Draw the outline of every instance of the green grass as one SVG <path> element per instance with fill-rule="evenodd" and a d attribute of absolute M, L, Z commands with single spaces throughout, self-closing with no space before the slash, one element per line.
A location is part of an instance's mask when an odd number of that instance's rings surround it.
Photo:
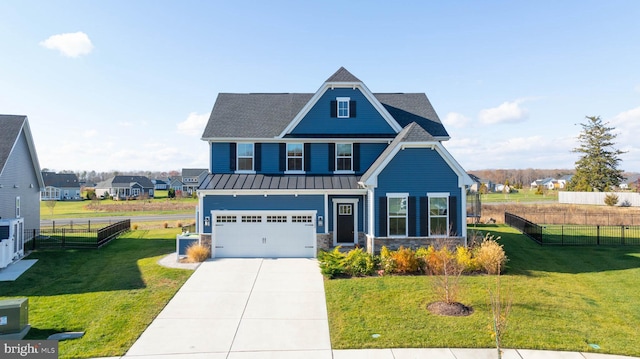
<path fill-rule="evenodd" d="M 557 202 L 558 196 L 557 191 L 551 190 L 546 191 L 544 195 L 538 195 L 535 190 L 521 189 L 518 192 L 506 194 L 502 193 L 489 193 L 481 195 L 481 203 L 510 203 L 514 202 L 516 203 L 525 202 L 523 203 L 532 202 Z"/>
<path fill-rule="evenodd" d="M 543 229 L 543 243 L 548 244 L 581 245 L 636 245 L 640 244 L 640 226 L 616 226 L 574 225 L 542 225 Z"/>
<path fill-rule="evenodd" d="M 60 342 L 60 358 L 85 358 L 123 355 L 173 296 L 191 274 L 191 271 L 165 268 L 157 264 L 158 259 L 175 250 L 175 236 L 180 230 L 166 230 L 132 231 L 98 250 L 54 250 L 38 251 L 31 254 L 27 259 L 38 259 L 37 263 L 14 282 L 0 282 L 1 299 L 13 297 L 28 297 L 30 302 L 29 317 L 32 328 L 25 339 L 43 339 L 54 333 L 69 331 L 82 331 L 86 333 L 83 338 Z"/>
<path fill-rule="evenodd" d="M 640 309 L 637 292 L 640 287 L 640 247 L 577 248 L 573 247 L 542 247 L 507 227 L 484 228 L 502 237 L 501 241 L 510 259 L 506 272 L 501 279 L 504 287 L 511 290 L 513 301 L 507 332 L 504 339 L 504 347 L 580 351 L 593 351 L 586 342 L 599 344 L 602 349 L 597 352 L 640 356 Z M 332 347 L 337 348 L 450 347 L 491 348 L 494 344 L 490 335 L 490 313 L 488 286 L 495 283 L 495 276 L 470 276 L 462 278 L 462 291 L 459 300 L 465 304 L 473 306 L 475 312 L 469 317 L 442 317 L 431 314 L 425 308 L 428 303 L 436 301 L 431 278 L 427 276 L 395 276 L 332 280 L 325 281 Z M 380 338 L 373 338 L 371 334 L 380 334 Z"/>

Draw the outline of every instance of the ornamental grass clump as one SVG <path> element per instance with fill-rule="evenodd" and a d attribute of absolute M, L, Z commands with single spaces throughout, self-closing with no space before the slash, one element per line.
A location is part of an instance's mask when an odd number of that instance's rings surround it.
<path fill-rule="evenodd" d="M 475 255 L 478 265 L 486 271 L 486 273 L 491 275 L 500 274 L 502 269 L 504 268 L 508 260 L 504 251 L 503 246 L 497 243 L 500 237 L 495 237 L 488 232 L 479 246 L 474 249 Z"/>
<path fill-rule="evenodd" d="M 188 261 L 194 263 L 198 263 L 203 262 L 208 259 L 211 255 L 210 249 L 202 244 L 196 242 L 196 243 L 192 244 L 187 248 L 186 253 Z"/>

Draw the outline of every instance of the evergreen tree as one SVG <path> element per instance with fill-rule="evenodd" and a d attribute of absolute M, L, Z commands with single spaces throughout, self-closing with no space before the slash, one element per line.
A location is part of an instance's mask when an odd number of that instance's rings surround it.
<path fill-rule="evenodd" d="M 580 146 L 571 151 L 582 155 L 576 163 L 576 172 L 568 186 L 568 190 L 573 191 L 606 191 L 611 189 L 611 187 L 619 185 L 623 178 L 622 171 L 618 167 L 621 160 L 618 156 L 626 152 L 614 148 L 614 139 L 618 136 L 612 133 L 613 127 L 607 127 L 608 123 L 603 123 L 599 116 L 586 116 L 587 122 L 581 124 L 582 130 L 578 138 Z"/>

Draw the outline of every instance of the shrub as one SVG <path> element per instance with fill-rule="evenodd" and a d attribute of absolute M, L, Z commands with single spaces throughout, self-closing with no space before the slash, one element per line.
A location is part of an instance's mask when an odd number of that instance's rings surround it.
<path fill-rule="evenodd" d="M 318 254 L 318 259 L 321 272 L 324 276 L 330 279 L 334 278 L 341 275 L 345 274 L 346 270 L 344 261 L 345 257 L 344 253 L 340 253 L 340 246 L 338 246 L 333 249 L 334 250 L 328 251 L 321 250 Z"/>
<path fill-rule="evenodd" d="M 499 274 L 502 270 L 508 260 L 504 251 L 503 246 L 497 243 L 500 237 L 495 238 L 491 233 L 487 233 L 481 245 L 475 249 L 475 256 L 479 266 L 480 266 L 489 274 Z"/>
<path fill-rule="evenodd" d="M 194 243 L 189 246 L 186 251 L 186 254 L 189 262 L 197 263 L 198 262 L 202 262 L 206 260 L 211 257 L 210 249 L 199 243 Z"/>
<path fill-rule="evenodd" d="M 614 206 L 618 203 L 619 199 L 619 198 L 616 194 L 612 193 L 610 193 L 605 196 L 604 203 L 609 206 Z"/>
<path fill-rule="evenodd" d="M 390 250 L 385 246 L 382 246 L 381 250 L 380 251 L 380 265 L 382 273 L 386 274 L 390 274 L 395 273 L 396 269 L 396 266 Z"/>
<path fill-rule="evenodd" d="M 365 252 L 361 248 L 357 248 L 348 252 L 343 259 L 344 266 L 346 274 L 353 276 L 366 276 L 371 275 L 375 272 L 376 264 L 373 256 Z"/>
<path fill-rule="evenodd" d="M 133 230 L 137 230 L 139 227 L 139 226 L 137 223 L 132 225 Z"/>
<path fill-rule="evenodd" d="M 405 248 L 401 246 L 398 250 L 391 252 L 391 257 L 394 263 L 395 267 L 395 273 L 400 273 L 405 274 L 414 273 L 418 272 L 418 261 L 414 251 L 410 248 Z"/>
<path fill-rule="evenodd" d="M 455 254 L 456 260 L 461 267 L 462 265 L 463 272 L 468 273 L 478 272 L 481 268 L 476 258 L 472 256 L 472 251 L 466 247 L 462 246 L 457 246 Z"/>
<path fill-rule="evenodd" d="M 168 222 L 164 222 L 163 224 L 163 228 L 166 228 L 164 229 L 168 228 L 169 225 Z"/>
<path fill-rule="evenodd" d="M 182 228 L 183 225 L 181 221 L 177 221 L 176 226 L 178 228 Z"/>

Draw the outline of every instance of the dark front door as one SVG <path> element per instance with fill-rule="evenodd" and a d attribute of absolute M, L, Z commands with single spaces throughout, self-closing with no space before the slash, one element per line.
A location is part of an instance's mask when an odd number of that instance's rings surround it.
<path fill-rule="evenodd" d="M 354 204 L 350 203 L 338 203 L 337 206 L 338 215 L 337 218 L 337 243 L 354 243 Z"/>

